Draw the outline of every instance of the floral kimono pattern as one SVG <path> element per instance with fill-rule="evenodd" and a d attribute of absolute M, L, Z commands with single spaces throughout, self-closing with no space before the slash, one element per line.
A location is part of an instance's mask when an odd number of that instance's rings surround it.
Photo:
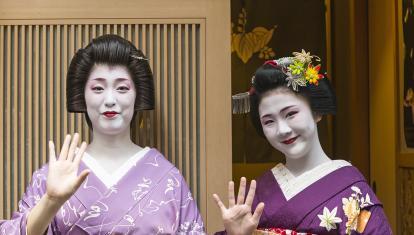
<path fill-rule="evenodd" d="M 77 191 L 60 209 L 47 229 L 47 234 L 186 234 L 204 234 L 204 226 L 196 204 L 182 175 L 164 156 L 155 149 L 151 149 L 114 185 L 108 189 L 92 171 L 86 180 Z M 0 221 L 0 234 L 26 234 L 26 222 L 28 213 L 46 192 L 46 181 L 48 166 L 46 165 L 33 174 L 32 181 L 19 204 L 19 210 L 15 212 L 10 220 Z M 79 172 L 88 167 L 82 161 Z"/>
<path fill-rule="evenodd" d="M 264 202 L 265 206 L 258 227 L 256 234 L 316 234 L 320 235 L 337 234 L 375 234 L 388 235 L 393 234 L 383 210 L 382 205 L 377 198 L 360 172 L 354 166 L 344 166 L 326 175 L 302 190 L 291 198 L 287 200 L 274 175 L 270 170 L 264 173 L 257 181 L 256 193 L 252 207 L 253 211 L 260 202 Z"/>

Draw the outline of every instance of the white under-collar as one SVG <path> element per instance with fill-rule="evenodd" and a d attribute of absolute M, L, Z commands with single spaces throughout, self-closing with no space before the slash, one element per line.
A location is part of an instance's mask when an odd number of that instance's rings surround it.
<path fill-rule="evenodd" d="M 284 164 L 280 163 L 275 166 L 272 170 L 272 172 L 284 195 L 287 200 L 289 200 L 306 188 L 328 174 L 342 167 L 348 166 L 352 165 L 348 162 L 343 160 L 333 160 L 322 164 L 296 177 L 286 168 Z"/>
<path fill-rule="evenodd" d="M 117 169 L 111 173 L 107 172 L 100 164 L 97 160 L 85 152 L 82 158 L 82 160 L 100 180 L 104 183 L 107 188 L 109 188 L 118 183 L 121 178 L 134 166 L 135 166 L 138 161 L 150 150 L 150 147 L 145 147 L 139 151 L 131 157 Z"/>

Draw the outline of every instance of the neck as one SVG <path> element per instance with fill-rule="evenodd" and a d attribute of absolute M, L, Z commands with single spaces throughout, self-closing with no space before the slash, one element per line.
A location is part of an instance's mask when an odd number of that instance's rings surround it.
<path fill-rule="evenodd" d="M 286 167 L 294 176 L 298 176 L 326 162 L 331 161 L 331 159 L 326 155 L 321 146 L 318 138 L 317 135 L 314 141 L 315 141 L 311 148 L 304 156 L 296 157 L 286 157 Z"/>
<path fill-rule="evenodd" d="M 91 143 L 87 146 L 86 152 L 93 157 L 98 160 L 103 159 L 101 160 L 108 159 L 118 159 L 121 161 L 133 155 L 142 148 L 133 143 L 130 137 L 130 130 L 129 126 L 126 130 L 118 134 L 110 135 L 106 133 L 102 133 L 98 131 L 93 131 L 93 137 Z"/>

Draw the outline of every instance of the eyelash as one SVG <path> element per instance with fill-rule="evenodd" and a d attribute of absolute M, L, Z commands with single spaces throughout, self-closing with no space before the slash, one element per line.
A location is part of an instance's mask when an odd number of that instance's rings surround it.
<path fill-rule="evenodd" d="M 290 111 L 292 112 L 288 112 L 286 115 L 286 119 L 287 118 L 293 117 L 296 113 L 297 115 L 298 111 Z M 275 121 L 271 120 L 265 120 L 264 122 L 263 120 L 263 125 L 267 125 L 272 123 Z"/>
<path fill-rule="evenodd" d="M 121 86 L 117 88 L 117 90 L 125 92 L 130 90 L 129 87 L 125 86 Z"/>
<path fill-rule="evenodd" d="M 99 92 L 105 90 L 103 88 L 99 86 L 96 86 L 91 88 L 93 89 L 91 90 Z"/>
<path fill-rule="evenodd" d="M 291 117 L 298 113 L 297 111 L 294 111 L 287 113 L 286 117 Z"/>
<path fill-rule="evenodd" d="M 126 92 L 130 90 L 129 87 L 125 86 L 121 86 L 117 88 L 117 90 L 122 92 Z M 95 86 L 97 87 L 92 87 L 92 90 L 98 92 L 100 92 L 104 90 L 105 89 L 99 86 Z"/>
<path fill-rule="evenodd" d="M 265 125 L 269 125 L 267 124 L 273 123 L 273 120 L 266 120 L 262 123 Z"/>

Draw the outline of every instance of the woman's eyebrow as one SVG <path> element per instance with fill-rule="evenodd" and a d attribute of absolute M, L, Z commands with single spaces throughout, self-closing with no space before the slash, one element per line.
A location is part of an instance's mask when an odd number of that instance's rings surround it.
<path fill-rule="evenodd" d="M 90 80 L 101 82 L 105 82 L 107 79 L 99 77 L 97 77 Z M 130 81 L 130 79 L 121 77 L 120 78 L 116 78 L 115 81 L 116 82 Z"/>
<path fill-rule="evenodd" d="M 126 81 L 124 80 L 128 81 L 131 79 L 121 77 L 119 78 L 114 79 L 117 81 Z"/>
<path fill-rule="evenodd" d="M 295 106 L 296 105 L 289 105 L 291 106 L 287 106 L 280 110 L 280 113 L 284 112 L 286 110 L 291 108 Z"/>
<path fill-rule="evenodd" d="M 101 81 L 102 82 L 106 80 L 105 78 L 97 77 L 98 78 L 94 78 L 91 80 L 97 81 Z"/>
<path fill-rule="evenodd" d="M 273 115 L 271 114 L 266 114 L 260 117 L 261 118 L 271 117 Z"/>
<path fill-rule="evenodd" d="M 295 105 L 290 105 L 288 106 L 287 106 L 282 109 L 281 109 L 279 113 L 281 113 L 293 107 L 295 107 Z M 271 114 L 266 114 L 262 116 L 259 117 L 262 118 L 270 117 L 273 115 Z"/>

